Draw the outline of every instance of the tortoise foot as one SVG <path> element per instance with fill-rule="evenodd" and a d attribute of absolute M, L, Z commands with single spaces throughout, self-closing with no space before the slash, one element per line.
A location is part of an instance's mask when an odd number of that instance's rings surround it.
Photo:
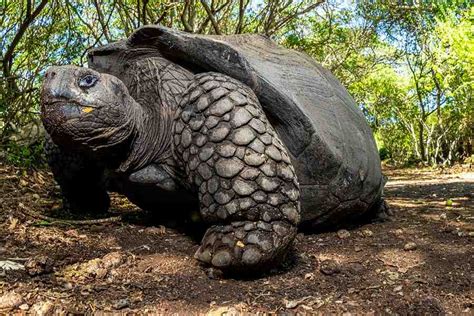
<path fill-rule="evenodd" d="M 237 271 L 253 273 L 262 271 L 281 262 L 296 234 L 296 227 L 285 221 L 275 221 L 271 222 L 257 221 L 240 221 L 225 225 L 216 225 L 209 228 L 203 238 L 201 245 L 195 254 L 195 258 L 206 264 L 209 264 L 224 271 L 233 272 Z"/>
<path fill-rule="evenodd" d="M 376 222 L 385 222 L 392 221 L 393 219 L 394 214 L 393 210 L 389 207 L 388 203 L 383 199 L 381 199 L 374 214 L 375 215 L 373 220 Z"/>

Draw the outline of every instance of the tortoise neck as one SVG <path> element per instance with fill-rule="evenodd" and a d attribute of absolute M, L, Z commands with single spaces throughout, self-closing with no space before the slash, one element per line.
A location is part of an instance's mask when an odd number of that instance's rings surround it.
<path fill-rule="evenodd" d="M 172 159 L 172 151 L 171 147 L 174 117 L 182 96 L 188 85 L 193 79 L 193 74 L 181 67 L 161 57 L 155 56 L 135 60 L 130 63 L 122 78 L 128 89 L 133 102 L 139 104 L 140 112 L 135 119 L 135 136 L 128 159 L 121 165 L 120 170 L 138 170 L 150 163 L 163 163 Z"/>
<path fill-rule="evenodd" d="M 121 172 L 130 172 L 139 170 L 151 163 L 161 163 L 172 157 L 171 146 L 173 125 L 174 117 L 176 109 L 171 107 L 167 107 L 159 109 L 158 107 L 148 107 L 138 104 L 134 99 L 130 97 L 131 101 L 138 110 L 134 112 L 134 132 L 130 143 L 129 152 L 126 160 L 121 163 L 118 169 Z"/>

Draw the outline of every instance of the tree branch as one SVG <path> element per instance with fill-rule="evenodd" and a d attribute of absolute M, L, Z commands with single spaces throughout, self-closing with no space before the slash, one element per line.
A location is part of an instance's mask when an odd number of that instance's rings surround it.
<path fill-rule="evenodd" d="M 217 23 L 214 15 L 211 9 L 207 3 L 206 0 L 202 0 L 200 1 L 206 12 L 212 24 L 216 34 L 221 35 L 221 32 Z"/>
<path fill-rule="evenodd" d="M 40 13 L 44 8 L 48 1 L 49 0 L 42 0 L 41 2 L 34 10 L 31 14 L 28 14 L 32 10 L 27 8 L 27 15 L 24 20 L 21 24 L 11 43 L 5 53 L 3 57 L 3 69 L 5 78 L 10 76 L 10 67 L 12 63 L 13 54 L 16 47 L 20 41 L 29 26 Z M 31 2 L 29 0 L 27 5 L 31 6 Z"/>

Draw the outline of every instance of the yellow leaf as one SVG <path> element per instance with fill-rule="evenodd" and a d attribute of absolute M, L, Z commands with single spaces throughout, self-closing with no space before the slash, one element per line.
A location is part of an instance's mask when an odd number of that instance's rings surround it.
<path fill-rule="evenodd" d="M 91 107 L 84 107 L 82 110 L 82 112 L 87 113 L 89 113 L 93 111 L 94 109 Z"/>

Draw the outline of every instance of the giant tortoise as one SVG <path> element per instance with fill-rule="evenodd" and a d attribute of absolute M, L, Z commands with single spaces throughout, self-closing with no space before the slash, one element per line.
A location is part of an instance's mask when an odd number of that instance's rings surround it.
<path fill-rule="evenodd" d="M 128 39 L 94 49 L 89 52 L 89 68 L 70 66 L 51 67 L 46 73 L 42 93 L 42 119 L 49 136 L 47 143 L 47 156 L 55 177 L 62 189 L 64 206 L 73 211 L 105 211 L 110 206 L 107 191 L 118 191 L 142 208 L 169 217 L 185 217 L 198 208 L 200 218 L 208 227 L 195 257 L 203 262 L 228 271 L 257 271 L 279 262 L 290 246 L 299 226 L 311 229 L 334 226 L 377 213 L 383 209 L 382 193 L 384 182 L 377 150 L 372 133 L 362 113 L 346 90 L 330 72 L 304 54 L 280 47 L 264 36 L 256 35 L 209 36 L 184 33 L 161 26 L 145 26 L 135 31 Z"/>

